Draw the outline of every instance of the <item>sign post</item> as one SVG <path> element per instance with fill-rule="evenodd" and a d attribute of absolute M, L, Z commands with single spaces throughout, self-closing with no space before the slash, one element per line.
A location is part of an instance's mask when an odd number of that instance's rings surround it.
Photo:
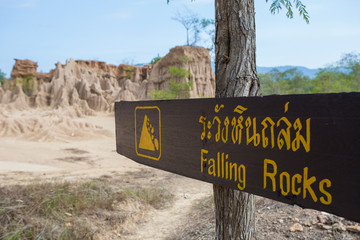
<path fill-rule="evenodd" d="M 117 152 L 139 163 L 207 182 L 232 188 L 258 195 L 278 201 L 333 213 L 346 218 L 360 222 L 360 93 L 340 93 L 338 94 L 321 94 L 209 99 L 198 99 L 159 101 L 117 102 L 115 106 Z"/>

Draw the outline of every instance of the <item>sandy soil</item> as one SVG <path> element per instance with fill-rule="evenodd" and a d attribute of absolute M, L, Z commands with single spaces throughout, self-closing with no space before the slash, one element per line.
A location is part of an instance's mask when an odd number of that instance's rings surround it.
<path fill-rule="evenodd" d="M 128 181 L 133 181 L 137 178 L 144 178 L 139 181 L 153 181 L 168 188 L 175 197 L 173 204 L 163 209 L 152 209 L 140 223 L 135 232 L 130 234 L 126 239 L 163 239 L 172 234 L 184 222 L 194 202 L 199 199 L 212 194 L 212 189 L 211 185 L 141 165 L 116 153 L 115 134 L 115 121 L 113 113 L 101 114 L 94 116 L 85 116 L 69 120 L 67 114 L 63 117 L 61 111 L 49 111 L 45 114 L 39 111 L 11 111 L 0 117 L 0 133 L 4 132 L 0 138 L 0 186 L 12 184 L 20 184 L 35 180 L 72 180 L 94 178 L 104 176 L 119 176 L 124 175 L 129 176 L 129 172 L 134 174 L 133 178 Z M 41 116 L 36 122 L 42 123 L 41 129 L 29 130 L 34 115 Z M 73 126 L 73 121 L 89 125 L 79 132 L 77 125 Z M 66 127 L 66 133 L 58 130 Z M 15 127 L 7 122 L 17 123 Z"/>
<path fill-rule="evenodd" d="M 116 153 L 115 148 L 115 138 L 114 131 L 115 127 L 114 118 L 112 114 L 101 115 L 81 118 L 81 120 L 101 127 L 102 131 L 98 134 L 90 136 L 88 135 L 78 137 L 72 136 L 64 137 L 59 141 L 30 140 L 22 135 L 16 136 L 4 136 L 0 138 L 0 184 L 16 183 L 32 179 L 49 179 L 58 177 L 65 178 L 79 178 L 94 177 L 115 172 L 120 172 L 135 171 L 143 167 L 142 166 Z M 39 132 L 33 132 L 32 135 L 36 136 Z"/>
<path fill-rule="evenodd" d="M 157 209 L 151 209 L 136 226 L 134 231 L 119 239 L 143 240 L 160 239 L 212 239 L 214 235 L 213 207 L 206 207 L 206 212 L 193 213 L 194 205 L 203 199 L 212 195 L 212 185 L 141 165 L 116 153 L 115 148 L 115 124 L 114 115 L 109 113 L 92 116 L 74 116 L 72 112 L 57 110 L 40 111 L 38 110 L 20 111 L 0 109 L 0 186 L 22 183 L 35 180 L 69 180 L 86 179 L 104 176 L 119 178 L 123 175 L 132 177 L 128 181 L 146 182 L 147 185 L 153 183 L 167 188 L 175 197 L 174 201 L 165 208 Z M 312 210 L 305 210 L 258 197 L 257 206 L 257 239 L 360 239 L 360 234 L 347 231 L 345 225 L 359 225 L 336 217 L 330 217 L 327 223 L 319 223 L 322 213 Z M 294 224 L 300 224 L 303 230 L 290 231 Z M 199 222 L 194 221 L 199 215 L 206 215 L 205 222 L 199 218 Z M 339 223 L 343 224 L 345 230 L 334 229 Z"/>

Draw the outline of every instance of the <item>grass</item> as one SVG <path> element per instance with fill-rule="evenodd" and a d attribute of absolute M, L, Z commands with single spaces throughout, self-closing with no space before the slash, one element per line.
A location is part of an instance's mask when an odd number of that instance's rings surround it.
<path fill-rule="evenodd" d="M 56 182 L 34 183 L 26 185 L 18 185 L 3 187 L 0 188 L 0 239 L 10 240 L 21 239 L 93 239 L 102 228 L 114 228 L 114 224 L 124 224 L 137 214 L 128 211 L 136 211 L 140 215 L 145 208 L 141 208 L 141 206 L 152 206 L 156 208 L 161 208 L 166 202 L 171 201 L 172 197 L 166 190 L 159 188 L 143 188 L 139 187 L 134 189 L 128 188 L 122 189 L 105 179 L 97 179 L 84 182 Z M 131 203 L 136 203 L 136 208 L 125 208 Z M 120 227 L 121 231 L 125 232 L 128 230 Z"/>
<path fill-rule="evenodd" d="M 213 197 L 212 195 L 203 198 L 199 200 L 193 205 L 191 210 L 187 218 L 192 220 L 191 221 L 179 228 L 173 235 L 165 239 L 167 240 L 180 240 L 184 239 L 191 240 L 195 240 L 214 239 L 215 233 L 215 214 Z"/>
<path fill-rule="evenodd" d="M 141 200 L 146 203 L 150 205 L 156 209 L 159 209 L 167 205 L 172 202 L 174 196 L 171 194 L 166 190 L 162 188 L 156 188 L 153 187 L 149 188 L 128 188 L 124 190 L 124 192 L 127 196 L 132 198 Z"/>

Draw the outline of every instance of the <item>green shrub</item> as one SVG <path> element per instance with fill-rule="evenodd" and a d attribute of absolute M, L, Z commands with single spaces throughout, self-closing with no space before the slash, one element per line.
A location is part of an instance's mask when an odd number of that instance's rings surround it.
<path fill-rule="evenodd" d="M 26 77 L 21 77 L 16 79 L 16 83 L 22 84 L 22 89 L 25 94 L 29 96 L 31 95 L 34 89 L 34 80 L 35 82 L 34 76 L 28 76 Z"/>
<path fill-rule="evenodd" d="M 161 59 L 163 58 L 161 57 L 158 55 L 158 56 L 153 58 L 150 63 L 150 64 L 154 65 L 156 63 Z"/>
<path fill-rule="evenodd" d="M 0 88 L 3 84 L 3 81 L 6 75 L 5 73 L 1 71 L 1 68 L 0 70 Z"/>
<path fill-rule="evenodd" d="M 181 56 L 177 59 L 181 62 L 183 63 L 187 63 L 192 60 L 191 59 L 191 58 L 187 56 Z"/>
<path fill-rule="evenodd" d="M 189 98 L 190 96 L 190 92 L 193 88 L 193 81 L 176 83 L 175 81 L 171 80 L 169 82 L 169 89 L 167 90 L 156 90 L 150 93 L 149 94 L 150 97 L 155 100 L 166 99 L 182 99 Z"/>
<path fill-rule="evenodd" d="M 189 70 L 185 70 L 184 68 L 180 68 L 172 66 L 170 66 L 169 69 L 169 71 L 172 76 L 172 77 L 179 78 L 184 78 L 182 77 L 190 78 L 191 76 L 191 74 Z"/>
<path fill-rule="evenodd" d="M 171 79 L 169 82 L 169 85 L 167 90 L 156 90 L 150 93 L 149 94 L 150 97 L 155 100 L 166 99 L 180 99 L 189 98 L 190 96 L 190 92 L 193 88 L 193 82 L 191 81 L 185 82 L 181 82 L 182 77 L 183 78 L 190 78 L 191 74 L 189 70 L 185 70 L 184 68 L 179 68 L 174 66 L 170 66 L 168 69 L 172 77 L 176 79 L 176 80 Z"/>
<path fill-rule="evenodd" d="M 124 69 L 125 71 L 125 75 L 126 79 L 131 79 L 134 73 L 134 68 L 131 66 L 129 66 Z"/>

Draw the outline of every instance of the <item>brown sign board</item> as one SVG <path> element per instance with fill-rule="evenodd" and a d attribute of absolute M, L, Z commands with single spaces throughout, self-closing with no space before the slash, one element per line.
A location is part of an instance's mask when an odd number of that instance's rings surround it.
<path fill-rule="evenodd" d="M 139 163 L 207 182 L 240 190 L 290 204 L 295 204 L 305 208 L 310 208 L 329 212 L 355 221 L 360 222 L 360 93 L 340 93 L 338 94 L 320 94 L 230 98 L 173 100 L 126 102 L 116 102 L 115 107 L 117 152 Z"/>

